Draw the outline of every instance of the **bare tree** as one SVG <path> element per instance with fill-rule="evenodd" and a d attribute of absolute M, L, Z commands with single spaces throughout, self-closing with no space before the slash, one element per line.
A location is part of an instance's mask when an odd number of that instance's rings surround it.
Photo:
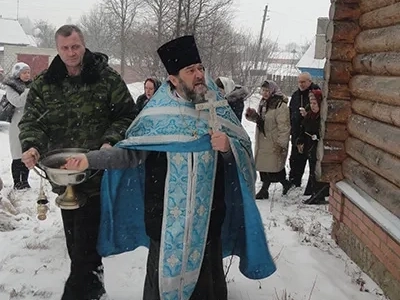
<path fill-rule="evenodd" d="M 94 51 L 100 51 L 110 55 L 114 54 L 116 38 L 115 37 L 115 30 L 116 26 L 115 21 L 110 14 L 106 12 L 105 6 L 100 4 L 95 6 L 88 14 L 83 15 L 80 19 L 80 26 L 83 31 L 85 36 L 86 46 L 90 49 Z"/>
<path fill-rule="evenodd" d="M 237 80 L 248 87 L 252 94 L 260 84 L 262 80 L 266 78 L 269 66 L 269 59 L 274 52 L 278 49 L 278 42 L 274 42 L 269 39 L 265 39 L 261 46 L 260 56 L 258 53 L 258 38 L 255 37 L 245 32 L 237 35 L 237 41 L 236 45 L 237 51 L 232 63 L 236 63 L 237 67 L 234 69 L 238 72 L 234 76 Z M 258 70 L 254 70 L 254 63 L 257 58 L 260 66 Z"/>
<path fill-rule="evenodd" d="M 127 37 L 128 30 L 132 28 L 132 26 L 139 9 L 143 2 L 140 0 L 104 0 L 104 5 L 106 10 L 116 21 L 117 30 L 119 31 L 119 39 L 121 67 L 121 76 L 124 76 L 125 70 L 126 59 Z"/>
<path fill-rule="evenodd" d="M 176 22 L 176 37 L 179 37 L 181 33 L 182 19 L 183 2 L 185 1 L 181 0 L 178 0 L 178 8 Z"/>
<path fill-rule="evenodd" d="M 222 11 L 220 11 L 209 17 L 206 23 L 201 24 L 202 30 L 198 30 L 196 35 L 203 60 L 210 74 L 214 77 L 232 75 L 232 69 L 230 63 L 230 57 L 234 51 L 234 42 L 235 31 L 230 23 L 229 18 L 229 14 Z"/>
<path fill-rule="evenodd" d="M 266 72 L 269 57 L 276 49 L 277 43 L 265 39 L 260 48 L 261 50 L 258 57 L 258 39 L 247 32 L 238 32 L 231 24 L 232 17 L 231 8 L 232 0 L 145 0 L 146 6 L 146 20 L 142 20 L 139 26 L 131 26 L 125 33 L 126 43 L 126 54 L 127 62 L 140 74 L 144 76 L 150 76 L 164 77 L 165 71 L 161 65 L 156 50 L 161 44 L 170 39 L 185 34 L 194 34 L 204 63 L 212 77 L 225 76 L 231 77 L 238 83 L 251 87 L 258 86 L 265 73 L 255 74 L 254 65 L 255 60 L 258 59 L 262 67 Z"/>
<path fill-rule="evenodd" d="M 161 45 L 165 41 L 173 36 L 169 34 L 169 30 L 173 23 L 173 18 L 171 18 L 171 13 L 175 4 L 175 0 L 145 0 L 147 5 L 150 10 L 150 15 L 155 22 L 155 30 L 157 42 L 157 45 Z"/>
<path fill-rule="evenodd" d="M 35 22 L 34 36 L 38 39 L 38 47 L 47 48 L 53 48 L 56 46 L 55 41 L 55 37 L 56 27 L 46 21 L 42 20 L 39 20 Z"/>
<path fill-rule="evenodd" d="M 233 0 L 145 0 L 147 9 L 146 14 L 146 20 L 131 30 L 129 30 L 129 38 L 131 42 L 127 48 L 127 55 L 129 63 L 134 65 L 135 70 L 143 74 L 164 77 L 165 71 L 155 50 L 162 44 L 172 38 L 180 36 L 184 34 L 195 34 L 197 43 L 202 55 L 203 61 L 206 62 L 213 76 L 222 72 L 221 68 L 225 63 L 218 58 L 224 57 L 224 53 L 229 52 L 231 47 L 228 42 L 233 41 L 229 37 L 233 30 L 228 21 L 229 9 Z"/>
<path fill-rule="evenodd" d="M 145 24 L 141 24 L 141 27 L 146 29 L 145 35 L 140 35 L 139 40 L 143 41 L 140 45 L 143 49 L 139 52 L 143 53 L 142 61 L 146 61 L 147 70 L 144 70 L 147 76 L 161 76 L 163 73 L 163 69 L 161 65 L 161 62 L 155 50 L 165 42 L 173 38 L 174 34 L 175 23 L 174 12 L 175 0 L 145 0 L 147 8 L 146 14 L 149 20 Z M 142 52 L 146 49 L 146 53 Z M 142 39 L 146 36 L 145 40 Z"/>
<path fill-rule="evenodd" d="M 161 73 L 162 69 L 160 65 L 160 61 L 156 52 L 157 46 L 157 39 L 151 26 L 147 25 L 147 26 L 143 24 L 134 29 L 131 29 L 128 33 L 128 43 L 126 51 L 127 59 L 127 63 L 134 68 L 136 72 L 144 77 L 152 76 L 159 77 Z"/>
<path fill-rule="evenodd" d="M 198 46 L 201 53 L 202 59 L 206 66 L 210 74 L 214 77 L 223 73 L 222 70 L 225 66 L 224 62 L 226 55 L 230 53 L 232 39 L 230 37 L 234 31 L 230 23 L 229 16 L 233 16 L 230 11 L 232 0 L 184 0 L 179 2 L 175 16 L 176 20 L 176 27 L 174 31 L 177 35 L 190 34 L 195 35 Z"/>
<path fill-rule="evenodd" d="M 225 11 L 232 6 L 233 0 L 184 0 L 182 8 L 183 14 L 183 18 L 184 34 L 195 34 L 204 27 L 207 23 L 207 19 L 213 16 L 219 12 Z"/>

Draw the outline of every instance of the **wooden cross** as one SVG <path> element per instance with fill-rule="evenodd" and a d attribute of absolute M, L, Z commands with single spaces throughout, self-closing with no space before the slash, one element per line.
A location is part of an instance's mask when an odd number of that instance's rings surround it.
<path fill-rule="evenodd" d="M 209 110 L 209 124 L 210 128 L 214 131 L 217 131 L 221 129 L 221 124 L 218 122 L 216 109 L 217 107 L 221 107 L 228 106 L 228 101 L 224 100 L 217 101 L 217 93 L 214 91 L 208 90 L 205 96 L 206 101 L 205 103 L 197 104 L 195 106 L 196 110 Z"/>

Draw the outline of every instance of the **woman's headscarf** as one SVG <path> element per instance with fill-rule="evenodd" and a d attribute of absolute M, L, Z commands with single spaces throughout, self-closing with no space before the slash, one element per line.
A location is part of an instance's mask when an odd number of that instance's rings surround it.
<path fill-rule="evenodd" d="M 277 95 L 278 96 L 284 96 L 284 95 L 281 90 L 279 86 L 274 81 L 270 80 L 266 80 L 262 83 L 261 87 L 268 88 L 270 93 L 270 97 Z"/>

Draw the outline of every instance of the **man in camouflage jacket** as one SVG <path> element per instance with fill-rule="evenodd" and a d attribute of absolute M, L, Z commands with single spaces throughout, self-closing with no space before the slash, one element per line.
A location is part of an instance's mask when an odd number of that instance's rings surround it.
<path fill-rule="evenodd" d="M 93 53 L 86 49 L 82 32 L 78 27 L 71 25 L 63 25 L 56 33 L 56 43 L 58 53 L 47 70 L 35 79 L 28 95 L 24 114 L 20 123 L 20 139 L 23 151 L 22 160 L 28 168 L 33 168 L 41 156 L 54 149 L 67 148 L 83 148 L 92 150 L 111 146 L 123 138 L 126 130 L 136 115 L 135 105 L 126 85 L 118 73 L 108 65 L 106 54 Z M 100 192 L 101 172 L 88 181 L 74 187 L 78 196 L 85 200 L 86 204 L 75 210 L 61 210 L 68 251 L 71 261 L 71 270 L 64 289 L 62 300 L 89 300 L 100 299 L 105 293 L 103 279 L 103 267 L 101 258 L 97 252 L 96 247 L 100 216 Z M 53 185 L 53 190 L 60 195 L 66 189 Z"/>

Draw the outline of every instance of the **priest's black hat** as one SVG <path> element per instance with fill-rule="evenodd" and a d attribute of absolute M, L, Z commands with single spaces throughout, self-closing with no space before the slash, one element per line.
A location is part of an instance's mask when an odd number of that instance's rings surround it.
<path fill-rule="evenodd" d="M 201 63 L 201 59 L 197 48 L 194 36 L 190 35 L 186 35 L 175 39 L 168 42 L 161 46 L 157 51 L 158 54 L 167 71 L 171 75 L 177 75 L 181 69 L 182 69 L 193 64 Z"/>

